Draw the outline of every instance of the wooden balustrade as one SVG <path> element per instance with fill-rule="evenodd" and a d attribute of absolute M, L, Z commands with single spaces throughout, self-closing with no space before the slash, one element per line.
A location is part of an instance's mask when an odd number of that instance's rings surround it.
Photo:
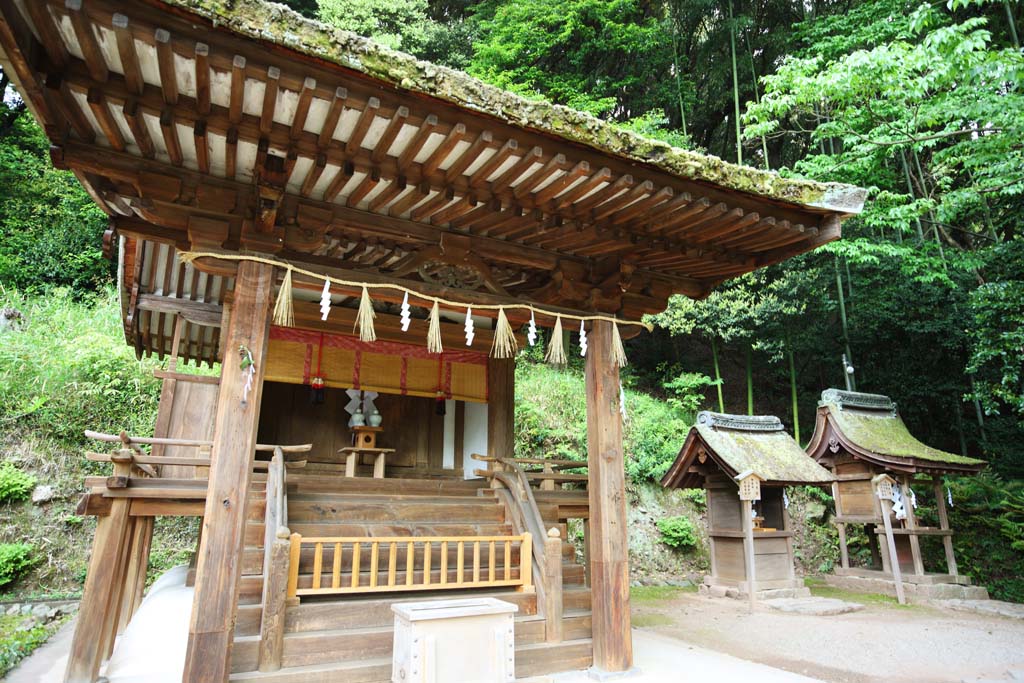
<path fill-rule="evenodd" d="M 297 533 L 291 535 L 287 597 L 382 592 L 396 592 L 514 586 L 528 592 L 534 591 L 532 576 L 533 535 L 527 532 L 517 536 L 372 537 L 304 537 Z M 311 585 L 299 587 L 300 566 L 303 548 L 313 548 Z M 434 550 L 438 551 L 438 578 L 432 576 Z M 512 554 L 517 546 L 519 551 L 518 564 Z M 398 557 L 404 553 L 404 560 L 400 566 Z M 455 573 L 454 580 L 448 576 L 453 569 Z M 386 569 L 382 568 L 384 557 L 387 561 Z M 454 565 L 449 556 L 454 552 Z M 404 576 L 400 576 L 400 567 L 404 569 Z M 329 568 L 325 566 L 325 559 L 329 560 Z"/>
<path fill-rule="evenodd" d="M 269 465 L 265 497 L 266 503 L 264 521 L 265 525 L 263 574 L 265 578 L 263 585 L 258 668 L 262 673 L 280 670 L 284 649 L 284 639 L 289 577 L 290 533 L 288 526 L 287 495 L 287 470 L 282 449 L 277 447 Z"/>

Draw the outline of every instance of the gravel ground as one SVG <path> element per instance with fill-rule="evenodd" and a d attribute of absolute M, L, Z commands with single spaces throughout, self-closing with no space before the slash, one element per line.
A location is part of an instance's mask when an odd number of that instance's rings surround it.
<path fill-rule="evenodd" d="M 708 598 L 692 593 L 679 593 L 665 599 L 634 601 L 633 612 L 637 625 L 681 641 L 811 677 L 838 683 L 946 683 L 979 678 L 1006 679 L 1008 670 L 1024 670 L 1024 621 L 965 613 L 915 605 L 903 607 L 871 597 L 854 594 L 838 596 L 833 592 L 828 595 L 866 604 L 865 610 L 843 615 L 818 617 L 779 613 L 762 608 L 750 615 L 745 602 L 726 598 Z"/>

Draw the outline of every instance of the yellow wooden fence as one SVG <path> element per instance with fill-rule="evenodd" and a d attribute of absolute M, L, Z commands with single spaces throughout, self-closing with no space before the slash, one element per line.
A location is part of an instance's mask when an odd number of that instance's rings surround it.
<path fill-rule="evenodd" d="M 529 532 L 516 536 L 376 537 L 305 537 L 293 532 L 291 539 L 287 597 L 380 592 L 394 592 L 514 586 L 532 592 L 532 536 Z M 304 548 L 312 548 L 312 574 L 309 586 L 299 587 L 300 565 Z M 435 550 L 440 551 L 437 560 L 438 578 L 432 577 Z M 450 566 L 450 552 L 454 548 L 454 564 Z M 517 563 L 513 558 L 513 550 L 519 548 Z M 399 554 L 403 549 L 405 554 L 400 567 Z M 451 568 L 455 571 L 454 579 L 449 578 Z M 398 574 L 404 568 L 404 577 Z"/>

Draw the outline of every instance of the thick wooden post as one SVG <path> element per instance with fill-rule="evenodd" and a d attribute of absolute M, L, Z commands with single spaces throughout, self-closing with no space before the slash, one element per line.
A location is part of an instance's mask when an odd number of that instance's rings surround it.
<path fill-rule="evenodd" d="M 118 588 L 117 575 L 124 552 L 129 524 L 129 499 L 113 499 L 109 514 L 99 517 L 79 612 L 65 676 L 65 683 L 91 683 L 96 680 L 102 661 L 106 655 L 107 639 L 104 635 L 109 632 L 111 620 L 118 616 L 114 611 L 118 602 Z"/>
<path fill-rule="evenodd" d="M 628 544 L 625 491 L 625 481 L 621 415 L 619 411 L 619 369 L 612 359 L 612 323 L 595 320 L 589 338 L 589 348 L 586 360 L 587 439 L 588 449 L 590 529 L 590 554 L 592 595 L 598 596 L 592 606 L 594 665 L 595 672 L 620 672 L 632 668 L 632 646 L 630 626 Z"/>
<path fill-rule="evenodd" d="M 890 560 L 890 565 L 899 604 L 906 604 L 906 600 L 904 592 L 900 565 L 896 549 L 891 522 L 892 506 L 890 500 L 882 498 L 880 501 L 887 545 L 888 553 Z"/>
<path fill-rule="evenodd" d="M 233 307 L 229 326 L 223 335 L 226 339 L 213 440 L 212 458 L 196 576 L 194 600 L 183 681 L 223 682 L 228 680 L 244 540 L 244 532 L 259 414 L 274 285 L 273 266 L 246 261 L 239 264 L 234 291 Z M 240 361 L 239 348 L 245 346 L 255 362 L 255 373 L 247 394 L 245 389 L 247 378 Z"/>
<path fill-rule="evenodd" d="M 563 611 L 562 541 L 559 530 L 555 527 L 548 529 L 546 540 L 544 538 L 545 576 L 543 589 L 546 642 L 551 643 L 558 643 L 563 641 Z"/>
<path fill-rule="evenodd" d="M 507 457 L 514 457 L 514 395 L 515 363 L 514 359 L 504 359 L 488 358 L 488 405 L 487 422 L 488 454 Z"/>
<path fill-rule="evenodd" d="M 744 546 L 745 570 L 749 604 L 749 608 L 752 613 L 755 609 L 756 597 L 756 553 L 753 534 L 752 500 L 742 500 L 742 512 L 743 518 L 742 525 L 744 533 Z"/>
<path fill-rule="evenodd" d="M 916 513 L 911 501 L 909 478 L 903 477 L 901 481 L 901 488 L 906 514 L 906 529 L 913 532 L 917 529 Z M 920 545 L 919 537 L 914 532 L 909 535 L 909 540 L 914 568 L 914 573 L 923 576 L 925 573 Z"/>
<path fill-rule="evenodd" d="M 933 486 L 936 499 L 937 512 L 940 528 L 946 532 L 950 529 L 945 497 L 943 495 L 943 487 L 940 479 L 936 479 Z M 953 548 L 952 537 L 949 533 L 942 536 L 948 573 L 949 575 L 956 576 L 958 572 Z"/>
<path fill-rule="evenodd" d="M 287 588 L 290 574 L 289 567 L 291 544 L 287 532 L 282 530 L 283 536 L 274 538 L 270 547 L 269 559 L 264 571 L 266 583 L 263 592 L 261 626 L 258 666 L 260 672 L 278 671 L 281 667 L 287 602 Z"/>

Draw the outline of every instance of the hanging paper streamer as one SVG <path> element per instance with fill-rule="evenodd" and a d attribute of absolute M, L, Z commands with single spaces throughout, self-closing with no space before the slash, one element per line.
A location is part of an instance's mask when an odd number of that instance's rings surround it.
<path fill-rule="evenodd" d="M 515 356 L 518 346 L 515 336 L 503 308 L 499 308 L 495 329 L 491 352 L 491 357 L 502 359 L 511 358 Z"/>
<path fill-rule="evenodd" d="M 535 345 L 537 338 L 537 330 L 534 312 L 531 308 L 530 320 L 528 326 L 527 337 L 528 343 L 531 347 Z"/>
<path fill-rule="evenodd" d="M 410 307 L 408 301 L 409 296 L 407 291 L 403 296 L 403 300 L 401 306 L 401 314 L 400 318 L 401 322 L 401 329 L 403 332 L 407 332 L 411 321 L 410 312 Z"/>
<path fill-rule="evenodd" d="M 376 336 L 373 321 L 375 317 L 375 313 L 366 287 L 363 287 L 360 302 L 354 327 L 359 327 L 359 339 L 364 342 L 372 342 L 376 340 Z"/>
<path fill-rule="evenodd" d="M 788 509 L 789 505 L 790 502 L 787 494 L 785 490 L 783 490 L 783 495 L 782 497 L 785 510 L 786 509 Z"/>
<path fill-rule="evenodd" d="M 585 357 L 588 349 L 588 345 L 587 336 L 585 328 L 585 321 L 581 320 L 580 325 L 580 356 Z"/>
<path fill-rule="evenodd" d="M 916 510 L 918 506 L 917 503 L 916 495 L 912 489 L 912 488 L 908 487 L 909 497 L 910 495 L 910 500 L 912 508 Z"/>
<path fill-rule="evenodd" d="M 906 519 L 907 515 L 904 502 L 899 488 L 894 486 L 892 496 L 892 510 L 897 520 L 901 521 Z"/>
<path fill-rule="evenodd" d="M 427 341 L 427 347 L 430 352 L 439 354 L 443 352 L 441 336 L 438 304 L 435 300 L 429 316 L 429 323 Z"/>
<path fill-rule="evenodd" d="M 243 389 L 242 405 L 247 404 L 248 396 L 252 388 L 255 371 L 255 364 L 250 350 L 242 344 L 239 348 L 240 362 L 240 366 L 245 382 Z"/>
<path fill-rule="evenodd" d="M 545 361 L 551 364 L 559 366 L 564 366 L 567 362 L 563 344 L 563 334 L 561 318 L 562 317 L 558 316 L 552 332 L 547 352 L 545 356 Z"/>
<path fill-rule="evenodd" d="M 320 310 L 322 317 L 322 321 L 326 321 L 328 317 L 331 307 L 330 280 L 325 280 L 320 301 Z"/>
<path fill-rule="evenodd" d="M 953 506 L 953 501 L 950 488 L 947 485 L 947 499 L 949 507 L 952 508 Z"/>
<path fill-rule="evenodd" d="M 624 389 L 620 382 L 619 402 L 620 412 L 623 420 L 625 420 L 627 416 L 626 409 L 626 399 Z"/>
<path fill-rule="evenodd" d="M 627 360 L 617 323 L 613 323 L 613 328 L 611 350 L 611 361 L 620 368 L 625 367 Z"/>
<path fill-rule="evenodd" d="M 464 328 L 466 339 L 466 347 L 471 346 L 475 336 L 473 319 L 472 318 L 472 311 L 471 307 L 467 307 Z"/>
<path fill-rule="evenodd" d="M 278 296 L 273 313 L 273 321 L 275 325 L 289 327 L 294 326 L 294 315 L 292 299 L 292 274 L 290 269 L 288 269 L 280 287 Z"/>

